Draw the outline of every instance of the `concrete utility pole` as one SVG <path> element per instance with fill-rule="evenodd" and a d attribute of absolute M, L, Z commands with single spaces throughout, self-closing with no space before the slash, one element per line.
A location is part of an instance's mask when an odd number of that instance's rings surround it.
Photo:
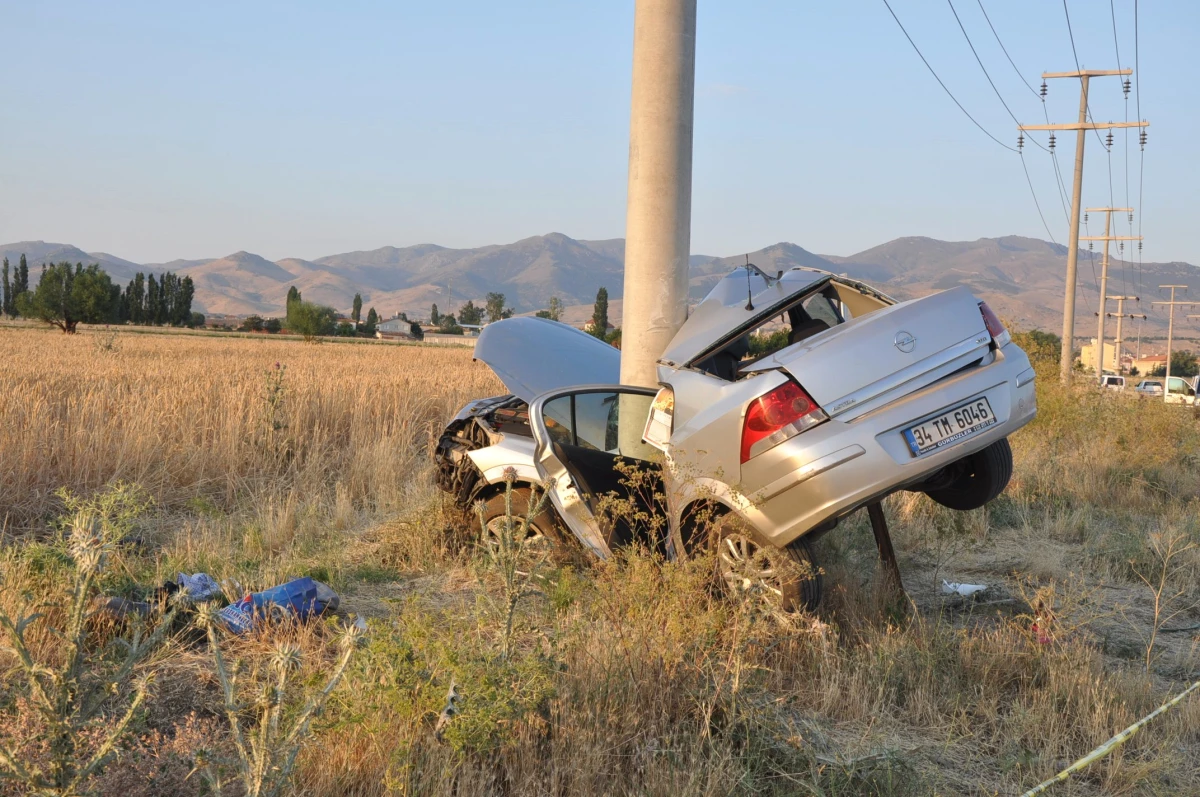
<path fill-rule="evenodd" d="M 657 387 L 657 363 L 672 337 L 686 319 L 690 246 L 691 189 L 697 0 L 636 0 L 635 13 L 627 215 L 622 328 L 621 383 Z"/>
<path fill-rule="evenodd" d="M 1121 353 L 1123 345 L 1123 338 L 1122 334 L 1123 324 L 1123 319 L 1127 317 L 1131 319 L 1136 318 L 1143 320 L 1147 317 L 1143 314 L 1124 314 L 1124 302 L 1128 300 L 1140 302 L 1140 298 L 1136 296 L 1115 296 L 1107 298 L 1117 301 L 1118 305 L 1118 309 L 1116 314 L 1108 314 L 1109 317 L 1115 317 L 1117 320 L 1117 324 L 1115 344 L 1117 356 L 1118 370 L 1118 374 L 1120 371 Z M 1139 336 L 1138 355 L 1140 358 L 1140 323 L 1139 326 Z"/>
<path fill-rule="evenodd" d="M 1073 362 L 1074 322 L 1078 256 L 1078 250 L 1084 150 L 1086 131 L 1097 129 L 1135 127 L 1147 127 L 1149 122 L 1099 123 L 1087 121 L 1089 81 L 1091 77 L 1129 75 L 1133 73 L 1131 69 L 1119 70 L 1084 70 L 1073 72 L 1043 73 L 1043 79 L 1066 78 L 1079 78 L 1081 83 L 1079 118 L 1077 124 L 1019 125 L 1019 131 L 1042 130 L 1077 130 L 1072 207 L 1069 234 L 1069 244 L 1060 367 L 1060 377 L 1064 383 L 1069 383 Z"/>
<path fill-rule="evenodd" d="M 1103 240 L 1104 244 L 1102 263 L 1102 273 L 1100 285 L 1097 344 L 1098 348 L 1097 363 L 1097 375 L 1098 381 L 1103 382 L 1103 367 L 1104 333 L 1107 305 L 1107 286 L 1109 259 L 1109 241 L 1141 240 L 1140 236 L 1110 236 L 1111 216 L 1112 212 L 1128 212 L 1132 221 L 1132 208 L 1109 208 L 1088 208 L 1086 212 L 1106 212 L 1104 236 L 1089 236 L 1079 239 L 1090 241 Z M 1119 372 L 1119 350 L 1117 354 Z"/>
<path fill-rule="evenodd" d="M 1164 305 L 1169 307 L 1168 343 L 1167 347 L 1164 392 L 1164 402 L 1169 394 L 1170 385 L 1169 381 L 1171 374 L 1171 362 L 1173 335 L 1173 319 L 1174 309 L 1176 305 L 1194 306 L 1195 303 L 1187 302 L 1176 302 L 1175 297 L 1175 289 L 1181 289 L 1186 293 L 1187 285 L 1160 285 L 1159 289 L 1171 289 L 1171 300 L 1167 302 L 1152 302 L 1152 306 L 1157 305 Z"/>

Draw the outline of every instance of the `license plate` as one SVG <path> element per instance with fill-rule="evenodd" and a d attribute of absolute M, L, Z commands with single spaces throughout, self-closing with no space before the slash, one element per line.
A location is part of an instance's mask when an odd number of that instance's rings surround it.
<path fill-rule="evenodd" d="M 904 430 L 904 435 L 914 456 L 919 456 L 934 450 L 950 446 L 998 422 L 986 398 L 980 398 L 946 412 L 939 416 Z"/>

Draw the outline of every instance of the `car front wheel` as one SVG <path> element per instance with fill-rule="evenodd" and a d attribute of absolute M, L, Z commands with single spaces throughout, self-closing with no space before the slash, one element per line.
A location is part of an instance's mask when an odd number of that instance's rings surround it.
<path fill-rule="evenodd" d="M 727 515 L 719 520 L 715 532 L 715 575 L 719 586 L 731 596 L 761 601 L 773 608 L 788 612 L 815 609 L 820 603 L 822 592 L 822 578 L 808 545 L 800 541 L 782 549 L 760 542 L 756 534 L 734 515 Z"/>
<path fill-rule="evenodd" d="M 982 507 L 1000 495 L 1008 484 L 1012 474 L 1013 466 L 1011 447 L 1006 437 L 965 458 L 960 464 L 961 469 L 957 476 L 946 486 L 926 491 L 927 495 L 937 503 L 954 510 L 967 511 Z"/>
<path fill-rule="evenodd" d="M 526 516 L 531 508 L 530 503 L 536 500 L 528 487 L 513 487 L 510 510 L 504 490 L 492 495 L 484 504 L 481 517 L 485 544 L 492 549 L 505 545 L 505 535 L 512 535 L 512 542 L 530 554 L 540 555 L 552 548 L 556 537 L 555 530 L 548 501 L 543 502 L 538 513 L 529 519 L 528 529 L 524 530 Z M 522 539 L 516 539 L 524 531 Z"/>

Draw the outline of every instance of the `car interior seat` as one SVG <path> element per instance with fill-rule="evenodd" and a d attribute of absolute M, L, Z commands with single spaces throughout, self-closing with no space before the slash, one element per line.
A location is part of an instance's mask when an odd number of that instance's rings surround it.
<path fill-rule="evenodd" d="M 737 370 L 742 359 L 750 350 L 749 335 L 744 335 L 733 342 L 724 349 L 696 364 L 697 368 L 727 381 L 735 381 L 737 377 Z"/>
<path fill-rule="evenodd" d="M 797 325 L 793 326 L 789 338 L 789 344 L 795 344 L 830 328 L 829 323 L 821 319 L 812 318 L 801 322 Z"/>

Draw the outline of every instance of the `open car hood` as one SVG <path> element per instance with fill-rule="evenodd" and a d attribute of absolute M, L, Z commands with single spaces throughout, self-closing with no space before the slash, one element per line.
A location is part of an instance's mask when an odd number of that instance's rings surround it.
<path fill-rule="evenodd" d="M 503 320 L 486 325 L 481 332 L 474 350 L 474 358 L 487 364 L 510 392 L 527 402 L 548 391 L 586 384 L 617 384 L 620 380 L 620 351 L 595 337 L 568 325 L 538 317 L 522 317 Z"/>

